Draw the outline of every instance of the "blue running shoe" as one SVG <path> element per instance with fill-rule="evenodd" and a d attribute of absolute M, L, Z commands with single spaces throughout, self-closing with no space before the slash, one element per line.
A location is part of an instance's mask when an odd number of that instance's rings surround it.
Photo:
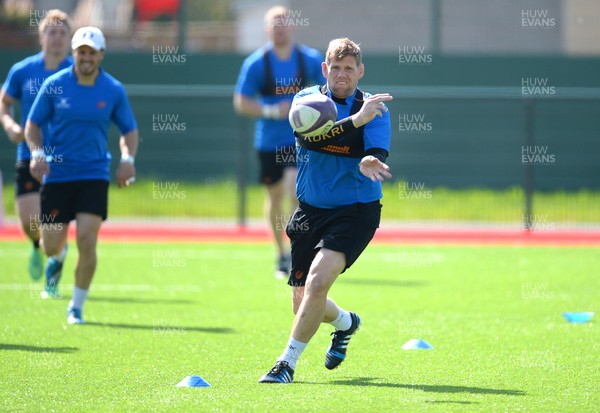
<path fill-rule="evenodd" d="M 266 374 L 262 376 L 259 380 L 259 382 L 264 383 L 291 383 L 293 380 L 294 370 L 289 366 L 288 362 L 284 361 L 277 361 L 274 367 Z"/>
<path fill-rule="evenodd" d="M 50 298 L 62 298 L 58 290 L 58 283 L 60 280 L 62 274 L 63 262 L 60 262 L 55 259 L 51 257 L 48 260 L 46 268 L 46 283 L 44 289 L 41 294 L 41 297 L 45 299 Z"/>
<path fill-rule="evenodd" d="M 361 323 L 360 318 L 354 313 L 350 312 L 352 323 L 351 327 L 347 330 L 337 330 L 330 334 L 333 336 L 330 347 L 327 351 L 325 358 L 325 367 L 330 370 L 334 369 L 342 363 L 346 357 L 347 347 L 352 336 L 359 330 Z"/>
<path fill-rule="evenodd" d="M 30 277 L 33 281 L 38 281 L 42 277 L 43 273 L 43 259 L 42 254 L 39 248 L 33 247 L 29 259 L 28 270 Z"/>
<path fill-rule="evenodd" d="M 62 298 L 62 294 L 60 293 L 56 287 L 51 287 L 47 285 L 46 285 L 42 291 L 41 290 L 40 297 L 43 299 L 60 299 Z"/>
<path fill-rule="evenodd" d="M 58 290 L 58 284 L 61 278 L 64 261 L 65 257 L 63 257 L 63 262 L 59 261 L 53 257 L 50 257 L 47 262 L 46 269 L 46 282 L 45 287 L 43 292 L 42 290 L 42 298 L 62 298 Z M 63 251 L 66 257 L 66 253 L 68 246 L 66 243 Z"/>
<path fill-rule="evenodd" d="M 68 324 L 83 324 L 85 323 L 82 317 L 82 310 L 77 308 L 71 307 L 69 307 L 67 311 L 67 320 Z"/>

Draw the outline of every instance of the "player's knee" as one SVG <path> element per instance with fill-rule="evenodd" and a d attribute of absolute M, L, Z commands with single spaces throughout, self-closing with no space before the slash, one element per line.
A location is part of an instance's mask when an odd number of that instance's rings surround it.
<path fill-rule="evenodd" d="M 32 238 L 37 238 L 39 231 L 37 224 L 34 222 L 22 222 L 22 228 L 25 234 Z"/>
<path fill-rule="evenodd" d="M 313 267 L 310 272 L 321 273 L 329 277 L 336 277 L 344 270 L 346 263 L 346 259 L 345 254 L 340 252 L 331 250 L 326 248 L 323 248 L 313 263 Z"/>
<path fill-rule="evenodd" d="M 309 274 L 306 285 L 306 289 L 307 293 L 313 296 L 318 295 L 327 295 L 328 292 L 331 285 L 326 276 L 317 273 L 315 274 Z"/>
<path fill-rule="evenodd" d="M 268 203 L 271 210 L 277 210 L 277 211 L 281 210 L 283 202 L 283 197 L 278 195 L 276 196 L 271 196 L 269 199 Z"/>
<path fill-rule="evenodd" d="M 54 243 L 46 241 L 41 241 L 40 246 L 45 255 L 49 257 L 52 256 L 56 255 L 60 253 L 62 249 L 61 245 L 58 243 Z"/>
<path fill-rule="evenodd" d="M 77 244 L 79 252 L 91 252 L 95 251 L 96 246 L 97 242 L 97 238 L 96 234 L 88 233 L 82 233 L 77 235 Z"/>

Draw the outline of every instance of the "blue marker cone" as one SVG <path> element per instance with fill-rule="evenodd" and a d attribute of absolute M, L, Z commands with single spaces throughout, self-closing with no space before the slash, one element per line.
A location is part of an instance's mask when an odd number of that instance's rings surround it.
<path fill-rule="evenodd" d="M 596 313 L 592 312 L 564 312 L 563 315 L 568 322 L 573 323 L 585 323 L 589 321 L 593 316 Z"/>
<path fill-rule="evenodd" d="M 211 385 L 202 378 L 199 376 L 187 376 L 177 384 L 177 387 L 211 387 Z"/>
<path fill-rule="evenodd" d="M 417 350 L 434 349 L 432 348 L 434 347 L 424 340 L 420 339 L 411 339 L 401 347 L 404 350 Z"/>

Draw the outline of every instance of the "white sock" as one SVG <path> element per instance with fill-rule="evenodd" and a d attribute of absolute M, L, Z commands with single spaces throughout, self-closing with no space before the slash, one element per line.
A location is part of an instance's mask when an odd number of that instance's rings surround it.
<path fill-rule="evenodd" d="M 81 310 L 87 298 L 88 294 L 88 290 L 81 289 L 77 287 L 74 287 L 73 295 L 71 300 L 69 304 L 69 308 L 70 307 L 76 308 Z"/>
<path fill-rule="evenodd" d="M 331 321 L 330 323 L 336 330 L 340 330 L 344 331 L 350 329 L 352 325 L 352 319 L 349 312 L 346 311 L 340 308 L 338 316 L 335 320 Z"/>
<path fill-rule="evenodd" d="M 64 262 L 67 252 L 67 246 L 65 243 L 65 247 L 57 254 L 51 257 L 52 258 L 59 262 Z"/>
<path fill-rule="evenodd" d="M 290 338 L 287 345 L 282 355 L 278 359 L 278 361 L 287 361 L 290 367 L 295 370 L 296 364 L 305 348 L 306 348 L 307 344 L 294 339 L 295 338 L 291 337 Z"/>

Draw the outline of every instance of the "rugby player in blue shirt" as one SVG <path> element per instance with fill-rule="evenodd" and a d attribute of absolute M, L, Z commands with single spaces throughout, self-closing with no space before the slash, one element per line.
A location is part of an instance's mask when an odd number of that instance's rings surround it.
<path fill-rule="evenodd" d="M 42 277 L 43 267 L 42 254 L 39 247 L 40 236 L 38 227 L 40 212 L 39 182 L 30 175 L 29 167 L 31 154 L 24 139 L 23 129 L 30 109 L 44 80 L 54 73 L 72 65 L 72 58 L 68 56 L 71 25 L 68 15 L 60 10 L 54 9 L 48 11 L 39 24 L 39 39 L 42 51 L 26 58 L 12 66 L 0 93 L 0 121 L 11 142 L 17 145 L 15 204 L 23 230 L 33 244 L 28 267 L 29 274 L 32 280 L 37 281 Z M 56 297 L 58 293 L 56 287 L 61 275 L 56 259 L 64 260 L 66 253 L 66 248 L 59 253 L 59 257 L 49 259 L 46 269 L 46 284 L 41 297 Z M 18 100 L 20 102 L 21 122 L 15 121 L 12 112 Z M 47 136 L 47 127 L 42 132 L 43 138 Z"/>
<path fill-rule="evenodd" d="M 102 32 L 96 27 L 82 27 L 74 34 L 71 44 L 75 65 L 55 74 L 44 82 L 29 114 L 25 130 L 25 136 L 32 155 L 30 166 L 31 174 L 42 183 L 41 194 L 41 247 L 47 255 L 54 255 L 63 248 L 67 240 L 69 222 L 74 219 L 76 223 L 76 238 L 79 255 L 75 271 L 75 287 L 67 312 L 68 324 L 83 324 L 82 312 L 95 271 L 97 262 L 96 247 L 100 226 L 107 216 L 110 155 L 108 148 L 108 130 L 111 122 L 115 123 L 121 132 L 120 144 L 121 158 L 117 173 L 117 183 L 119 187 L 128 186 L 135 176 L 134 160 L 139 142 L 137 125 L 122 84 L 103 70 L 100 65 L 105 49 L 105 40 Z M 49 155 L 42 145 L 41 126 L 50 124 L 46 147 L 53 149 Z"/>
<path fill-rule="evenodd" d="M 247 57 L 243 64 L 237 81 L 234 98 L 234 107 L 238 113 L 247 116 L 257 117 L 254 146 L 257 152 L 260 166 L 260 179 L 266 189 L 265 210 L 273 234 L 278 257 L 275 275 L 281 278 L 289 277 L 290 265 L 289 247 L 284 244 L 283 231 L 291 213 L 284 214 L 283 204 L 288 196 L 290 200 L 290 212 L 294 210 L 297 204 L 294 188 L 297 170 L 295 144 L 293 132 L 287 119 L 291 102 L 295 93 L 307 86 L 324 83 L 321 67 L 323 57 L 317 50 L 293 42 L 292 35 L 295 19 L 291 19 L 289 10 L 281 6 L 277 6 L 268 10 L 265 16 L 266 29 L 270 42 Z"/>
<path fill-rule="evenodd" d="M 326 85 L 312 87 L 297 94 L 296 98 L 313 93 L 322 93 L 332 98 L 337 105 L 338 121 L 332 130 L 316 139 L 296 135 L 298 158 L 298 174 L 296 186 L 299 205 L 289 222 L 286 231 L 291 240 L 292 268 L 288 283 L 293 287 L 293 309 L 295 317 L 288 343 L 272 369 L 260 378 L 259 382 L 276 383 L 292 382 L 297 361 L 322 322 L 331 324 L 335 329 L 332 340 L 325 357 L 325 368 L 334 369 L 344 360 L 350 338 L 360 328 L 361 320 L 356 314 L 338 307 L 327 295 L 338 276 L 353 264 L 373 237 L 380 221 L 382 189 L 381 181 L 392 176 L 385 162 L 388 155 L 391 133 L 390 116 L 384 102 L 393 99 L 388 93 L 369 95 L 356 87 L 364 74 L 361 51 L 358 45 L 347 38 L 331 40 L 326 55 L 326 61 L 322 63 L 323 74 L 327 79 Z"/>

